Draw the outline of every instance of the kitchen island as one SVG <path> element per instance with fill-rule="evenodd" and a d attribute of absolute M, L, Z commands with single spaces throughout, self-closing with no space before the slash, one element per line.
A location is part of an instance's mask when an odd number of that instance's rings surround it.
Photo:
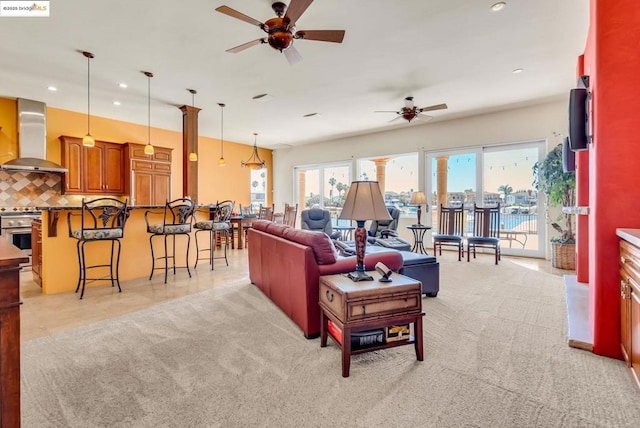
<path fill-rule="evenodd" d="M 80 213 L 82 207 L 49 207 L 42 209 L 42 259 L 41 274 L 43 294 L 52 294 L 70 291 L 75 291 L 78 281 L 78 268 L 77 241 L 69 236 L 67 219 L 70 212 Z M 124 236 L 121 240 L 122 245 L 119 274 L 120 282 L 149 276 L 152 264 L 149 238 L 144 217 L 146 210 L 163 213 L 164 205 L 160 206 L 132 206 L 127 208 L 128 216 L 124 231 Z M 108 260 L 110 253 L 110 244 L 106 242 L 96 242 L 86 247 L 87 265 L 96 264 L 96 261 Z M 176 240 L 176 259 L 180 266 L 180 261 L 185 259 L 187 247 L 187 239 L 179 236 Z M 196 219 L 209 219 L 209 206 L 201 205 L 196 210 Z M 197 256 L 194 243 L 194 232 L 191 236 L 192 246 L 189 252 L 189 265 L 193 267 Z M 72 226 L 74 230 L 79 228 L 79 216 L 72 216 Z M 87 287 L 96 286 L 109 286 L 108 282 L 101 281 L 93 283 L 87 283 Z M 162 216 L 154 216 L 156 220 Z"/>

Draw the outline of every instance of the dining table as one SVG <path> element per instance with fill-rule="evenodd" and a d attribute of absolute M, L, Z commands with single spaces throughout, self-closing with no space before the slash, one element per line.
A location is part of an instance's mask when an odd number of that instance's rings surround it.
<path fill-rule="evenodd" d="M 232 248 L 244 249 L 244 238 L 246 231 L 251 225 L 256 218 L 255 216 L 230 216 L 230 223 L 234 234 L 237 230 L 237 243 L 235 246 L 232 235 Z"/>

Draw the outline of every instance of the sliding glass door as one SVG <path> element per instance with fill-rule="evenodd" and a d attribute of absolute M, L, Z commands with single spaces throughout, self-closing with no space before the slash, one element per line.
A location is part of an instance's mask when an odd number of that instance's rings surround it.
<path fill-rule="evenodd" d="M 470 233 L 473 205 L 481 206 L 501 204 L 501 247 L 504 254 L 518 255 L 534 257 L 544 257 L 544 219 L 544 210 L 539 211 L 537 193 L 533 187 L 532 165 L 544 156 L 545 142 L 537 142 L 474 148 L 465 150 L 433 152 L 427 153 L 426 169 L 427 189 L 432 189 L 428 196 L 432 210 L 431 223 L 435 233 L 439 205 L 452 206 L 464 206 L 466 213 L 466 231 Z"/>
<path fill-rule="evenodd" d="M 296 202 L 299 206 L 298 211 L 315 207 L 331 210 L 333 217 L 337 219 L 343 205 L 345 197 L 351 181 L 351 163 L 341 163 L 339 164 L 330 164 L 295 168 L 296 184 Z"/>

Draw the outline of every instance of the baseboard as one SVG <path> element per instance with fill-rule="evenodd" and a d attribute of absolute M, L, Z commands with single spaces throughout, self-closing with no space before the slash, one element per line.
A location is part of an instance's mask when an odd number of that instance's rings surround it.
<path fill-rule="evenodd" d="M 568 345 L 571 347 L 589 351 L 593 351 L 593 338 L 589 322 L 589 292 L 587 284 L 579 283 L 575 275 L 565 275 L 564 277 L 568 322 Z"/>

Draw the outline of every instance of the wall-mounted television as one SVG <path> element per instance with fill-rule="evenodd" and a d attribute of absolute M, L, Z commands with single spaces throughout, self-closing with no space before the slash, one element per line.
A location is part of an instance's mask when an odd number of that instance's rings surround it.
<path fill-rule="evenodd" d="M 566 172 L 571 172 L 575 171 L 575 153 L 570 147 L 569 137 L 565 137 L 563 141 L 562 150 L 562 160 L 563 172 L 568 173 Z"/>
<path fill-rule="evenodd" d="M 569 146 L 571 150 L 576 151 L 587 150 L 589 141 L 588 129 L 589 125 L 588 110 L 588 89 L 584 88 L 576 88 L 570 90 L 569 105 Z"/>

